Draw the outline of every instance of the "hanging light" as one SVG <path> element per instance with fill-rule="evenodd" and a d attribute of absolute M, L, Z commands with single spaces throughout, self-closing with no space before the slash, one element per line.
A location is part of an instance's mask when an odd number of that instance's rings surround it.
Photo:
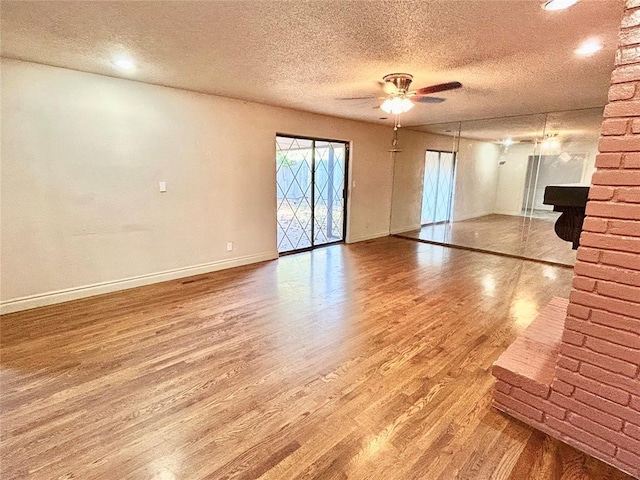
<path fill-rule="evenodd" d="M 407 112 L 415 105 L 406 97 L 394 96 L 386 99 L 380 107 L 383 110 L 387 113 L 397 115 Z"/>

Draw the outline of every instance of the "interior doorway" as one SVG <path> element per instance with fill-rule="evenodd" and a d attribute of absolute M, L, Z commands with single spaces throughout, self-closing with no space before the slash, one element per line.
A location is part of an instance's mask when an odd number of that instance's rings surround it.
<path fill-rule="evenodd" d="M 430 225 L 440 223 L 450 222 L 452 213 L 454 188 L 455 182 L 455 154 L 451 152 L 427 150 L 425 156 L 421 218 L 421 225 Z"/>
<path fill-rule="evenodd" d="M 346 228 L 346 195 L 348 156 L 348 142 L 281 135 L 276 135 L 277 220 L 277 237 L 278 252 L 282 254 L 306 250 L 319 246 L 343 242 Z"/>

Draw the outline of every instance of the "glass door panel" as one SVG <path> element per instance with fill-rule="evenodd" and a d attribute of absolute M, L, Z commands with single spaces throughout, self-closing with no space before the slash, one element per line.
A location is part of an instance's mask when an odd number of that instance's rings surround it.
<path fill-rule="evenodd" d="M 344 208 L 345 150 L 345 144 L 341 143 L 316 141 L 315 146 L 315 159 L 314 182 L 315 186 L 314 205 L 314 244 L 319 245 L 344 240 Z"/>
<path fill-rule="evenodd" d="M 438 181 L 436 209 L 434 223 L 450 222 L 450 214 L 452 205 L 454 177 L 454 157 L 453 153 L 447 152 L 440 152 L 440 163 Z"/>
<path fill-rule="evenodd" d="M 427 151 L 425 157 L 425 165 L 423 179 L 423 192 L 421 218 L 421 224 L 426 225 L 446 222 L 450 221 L 451 215 L 453 196 L 455 165 L 455 157 L 452 152 Z"/>
<path fill-rule="evenodd" d="M 276 137 L 276 165 L 277 187 L 277 222 L 278 252 L 285 252 L 312 247 L 312 187 L 313 140 L 284 137 Z"/>
<path fill-rule="evenodd" d="M 279 253 L 287 253 L 311 248 L 315 246 L 344 241 L 344 235 L 346 199 L 345 192 L 345 183 L 347 167 L 347 144 L 343 142 L 276 136 L 277 212 L 277 244 Z"/>
<path fill-rule="evenodd" d="M 437 180 L 439 167 L 439 152 L 431 151 L 427 151 L 425 158 L 425 165 L 423 177 L 423 196 L 422 203 L 421 224 L 424 225 L 434 223 L 436 208 L 437 188 L 438 184 Z"/>

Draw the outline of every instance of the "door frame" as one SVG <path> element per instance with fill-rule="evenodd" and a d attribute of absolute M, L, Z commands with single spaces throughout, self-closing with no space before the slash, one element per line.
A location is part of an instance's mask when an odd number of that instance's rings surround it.
<path fill-rule="evenodd" d="M 310 251 L 314 249 L 346 242 L 347 232 L 347 213 L 348 211 L 347 204 L 350 197 L 349 192 L 349 174 L 351 141 L 345 140 L 333 139 L 276 132 L 274 139 L 274 150 L 277 151 L 277 137 L 307 140 L 312 141 L 311 172 L 311 246 L 284 252 L 278 252 L 278 256 L 282 256 Z M 315 142 L 342 143 L 345 147 L 344 171 L 343 204 L 343 212 L 342 239 L 332 242 L 325 243 L 318 245 L 314 245 L 315 235 Z M 276 178 L 276 222 L 277 220 L 277 176 Z M 277 230 L 276 232 L 276 244 L 277 242 Z"/>

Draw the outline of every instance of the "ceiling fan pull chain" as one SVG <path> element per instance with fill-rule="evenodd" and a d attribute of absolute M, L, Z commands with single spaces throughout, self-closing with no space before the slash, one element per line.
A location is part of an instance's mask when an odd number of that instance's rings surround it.
<path fill-rule="evenodd" d="M 394 115 L 394 130 L 392 142 L 392 149 L 396 149 L 398 145 L 398 128 L 400 127 L 399 120 L 399 114 Z"/>

